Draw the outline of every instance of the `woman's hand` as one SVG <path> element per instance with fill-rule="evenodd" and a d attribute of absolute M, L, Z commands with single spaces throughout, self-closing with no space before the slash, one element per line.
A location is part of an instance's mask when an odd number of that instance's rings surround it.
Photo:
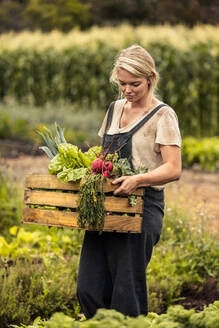
<path fill-rule="evenodd" d="M 123 176 L 114 180 L 113 180 L 112 184 L 120 184 L 118 183 L 122 184 L 114 191 L 114 195 L 129 195 L 133 193 L 138 186 L 138 180 L 137 175 L 133 175 L 135 176 Z"/>

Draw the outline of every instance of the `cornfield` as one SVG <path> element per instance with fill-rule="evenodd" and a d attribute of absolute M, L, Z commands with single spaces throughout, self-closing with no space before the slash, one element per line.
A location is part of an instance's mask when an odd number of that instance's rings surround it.
<path fill-rule="evenodd" d="M 65 34 L 59 31 L 55 31 L 48 33 L 43 33 L 39 31 L 32 32 L 26 31 L 19 33 L 10 32 L 0 35 L 0 52 L 5 50 L 12 51 L 20 49 L 28 49 L 32 50 L 43 51 L 50 48 L 61 51 L 74 47 L 91 48 L 96 49 L 99 43 L 100 43 L 120 49 L 134 42 L 139 42 L 145 47 L 154 42 L 159 43 L 165 41 L 165 43 L 169 44 L 183 51 L 200 42 L 203 43 L 211 43 L 214 47 L 214 52 L 218 52 L 219 41 L 218 37 L 219 27 L 208 25 L 199 25 L 191 29 L 181 25 L 170 27 L 169 25 L 155 26 L 143 26 L 133 27 L 129 25 L 122 25 L 116 28 L 110 27 L 93 27 L 87 31 L 80 31 L 75 29 L 70 32 Z"/>
<path fill-rule="evenodd" d="M 178 115 L 181 123 L 181 129 L 184 135 L 192 135 L 198 137 L 218 135 L 219 129 L 218 97 L 219 91 L 219 52 L 218 27 L 204 26 L 198 26 L 190 30 L 182 26 L 171 27 L 167 26 L 159 26 L 155 27 L 141 26 L 134 28 L 128 25 L 124 25 L 116 28 L 108 27 L 102 29 L 95 27 L 88 31 L 82 32 L 74 30 L 66 35 L 56 31 L 46 34 L 38 32 L 25 32 L 17 34 L 11 33 L 0 36 L 0 100 L 10 97 L 16 98 L 20 102 L 31 102 L 39 106 L 49 101 L 54 102 L 62 100 L 74 103 L 85 103 L 89 106 L 96 103 L 97 108 L 105 110 L 111 101 L 117 98 L 117 94 L 109 83 L 109 77 L 115 57 L 119 50 L 132 44 L 137 43 L 147 48 L 154 58 L 161 77 L 159 85 L 158 95 L 167 103 L 174 108 Z"/>

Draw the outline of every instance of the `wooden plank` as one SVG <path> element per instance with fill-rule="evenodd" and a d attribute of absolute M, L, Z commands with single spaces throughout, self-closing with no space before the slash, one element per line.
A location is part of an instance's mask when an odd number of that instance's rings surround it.
<path fill-rule="evenodd" d="M 33 174 L 29 174 L 31 175 L 26 175 L 25 182 L 25 186 L 26 188 L 37 189 L 47 189 L 68 190 L 79 190 L 80 186 L 80 182 L 70 182 L 64 183 L 57 178 L 57 176 L 53 175 Z M 112 192 L 117 188 L 118 188 L 118 185 L 112 185 L 112 183 L 113 179 L 107 179 L 104 183 L 104 188 L 103 188 L 105 193 Z M 143 195 L 144 193 L 144 188 L 139 188 L 132 194 L 137 195 Z"/>
<path fill-rule="evenodd" d="M 60 211 L 46 210 L 34 208 L 29 208 L 27 207 L 23 209 L 23 222 L 26 223 L 38 224 L 51 226 L 62 227 L 66 227 L 80 229 L 77 224 L 77 212 L 66 212 Z M 140 233 L 142 228 L 142 218 L 137 215 L 134 217 L 126 216 L 110 215 L 106 215 L 105 218 L 104 231 L 130 232 L 135 233 Z M 85 230 L 94 230 L 90 227 L 89 229 L 85 227 Z"/>
<path fill-rule="evenodd" d="M 24 223 L 32 223 L 48 225 L 55 226 L 59 226 L 76 228 L 78 227 L 77 222 L 77 213 L 75 212 L 64 212 L 60 211 L 46 210 L 35 208 L 29 208 L 27 207 L 23 209 L 23 216 L 22 218 Z"/>
<path fill-rule="evenodd" d="M 25 190 L 24 199 L 25 204 L 41 205 L 45 205 L 61 207 L 73 208 L 77 208 L 78 196 L 77 194 L 60 192 L 46 191 L 32 190 L 28 189 L 30 190 Z M 106 211 L 116 212 L 135 213 L 142 213 L 143 209 L 143 201 L 141 197 L 137 197 L 137 202 L 136 206 L 129 206 L 129 202 L 127 197 L 106 196 L 104 204 Z"/>
<path fill-rule="evenodd" d="M 71 182 L 65 183 L 58 179 L 56 175 L 30 174 L 25 176 L 25 187 L 27 188 L 31 188 L 48 189 L 67 190 L 79 190 L 80 186 L 80 182 Z"/>
<path fill-rule="evenodd" d="M 137 213 L 141 214 L 143 211 L 143 201 L 141 197 L 137 197 L 137 202 L 136 206 L 131 206 L 127 197 L 126 198 L 111 196 L 106 196 L 104 204 L 105 206 L 106 211 L 118 212 L 131 213 Z"/>
<path fill-rule="evenodd" d="M 44 191 L 30 190 L 25 190 L 24 196 L 24 200 L 25 204 L 45 205 L 61 207 L 73 208 L 77 208 L 78 195 L 77 194 L 73 194 L 60 192 Z"/>

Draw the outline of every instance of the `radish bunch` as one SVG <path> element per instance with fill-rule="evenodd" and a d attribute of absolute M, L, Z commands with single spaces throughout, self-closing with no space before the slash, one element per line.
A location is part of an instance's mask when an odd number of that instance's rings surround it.
<path fill-rule="evenodd" d="M 112 175 L 113 165 L 112 160 L 108 161 L 105 161 L 105 159 L 100 157 L 99 157 L 94 160 L 93 161 L 91 165 L 91 173 L 94 174 L 101 174 L 105 177 L 107 178 L 111 176 Z"/>
<path fill-rule="evenodd" d="M 109 151 L 112 145 L 112 142 L 108 147 L 104 153 L 104 148 L 99 155 L 95 153 L 96 157 L 91 164 L 91 174 L 101 174 L 105 177 L 108 178 L 113 176 L 113 171 L 114 167 L 113 163 L 113 159 L 115 155 L 118 156 L 118 155 L 115 151 L 113 154 L 109 154 Z"/>

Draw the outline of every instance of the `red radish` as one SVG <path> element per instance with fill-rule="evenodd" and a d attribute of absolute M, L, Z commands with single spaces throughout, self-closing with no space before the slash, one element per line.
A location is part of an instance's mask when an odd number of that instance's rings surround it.
<path fill-rule="evenodd" d="M 102 172 L 104 163 L 104 162 L 105 161 L 100 158 L 96 158 L 92 163 L 92 167 L 91 165 L 92 170 L 97 172 L 100 173 Z"/>
<path fill-rule="evenodd" d="M 106 171 L 105 171 L 102 173 L 104 177 L 108 178 L 109 176 L 108 172 Z"/>
<path fill-rule="evenodd" d="M 108 162 L 104 162 L 103 166 L 103 170 L 106 171 L 112 171 L 113 169 L 113 165 L 111 161 L 106 161 Z"/>
<path fill-rule="evenodd" d="M 93 174 L 99 174 L 101 173 L 107 178 L 111 176 L 112 176 L 113 167 L 113 163 L 112 162 L 113 158 L 116 153 L 115 151 L 110 158 L 112 159 L 105 162 L 105 160 L 113 143 L 113 140 L 105 151 L 105 149 L 103 147 L 99 155 L 92 149 L 97 158 L 94 160 L 93 161 L 91 165 L 91 169 L 90 173 Z"/>

